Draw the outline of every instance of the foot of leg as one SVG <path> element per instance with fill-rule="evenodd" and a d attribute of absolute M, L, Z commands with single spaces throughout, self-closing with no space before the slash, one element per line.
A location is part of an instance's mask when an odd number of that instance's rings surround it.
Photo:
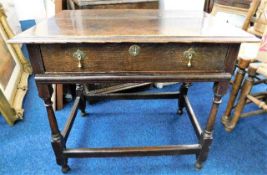
<path fill-rule="evenodd" d="M 182 115 L 183 113 L 183 109 L 178 109 L 177 112 L 178 115 Z"/>
<path fill-rule="evenodd" d="M 62 173 L 66 174 L 67 173 L 71 170 L 69 166 L 67 165 L 62 166 L 62 170 L 61 168 Z"/>
<path fill-rule="evenodd" d="M 81 115 L 82 117 L 86 117 L 89 113 L 88 113 L 85 111 L 81 111 Z"/>
<path fill-rule="evenodd" d="M 232 118 L 228 125 L 225 126 L 226 131 L 232 132 L 231 131 L 234 129 L 238 122 L 245 106 L 246 104 L 247 96 L 250 92 L 254 83 L 254 78 L 256 73 L 256 69 L 249 67 L 248 73 L 249 75 L 247 79 L 245 81 L 242 87 L 241 92 L 237 105 L 236 105 L 234 113 Z"/>
<path fill-rule="evenodd" d="M 203 165 L 203 163 L 199 162 L 198 160 L 195 164 L 196 171 L 197 170 L 198 170 L 202 169 Z"/>
<path fill-rule="evenodd" d="M 232 132 L 236 125 L 235 124 L 231 124 L 229 123 L 225 125 L 225 130 L 228 132 Z"/>
<path fill-rule="evenodd" d="M 223 116 L 221 120 L 221 123 L 225 126 L 229 124 L 230 120 L 229 116 Z"/>

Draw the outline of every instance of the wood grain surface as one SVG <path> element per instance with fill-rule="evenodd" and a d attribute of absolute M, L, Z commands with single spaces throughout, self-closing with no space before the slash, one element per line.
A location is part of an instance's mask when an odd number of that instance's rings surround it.
<path fill-rule="evenodd" d="M 150 10 L 134 10 L 130 9 L 126 10 L 116 9 L 113 10 L 109 9 L 107 10 L 86 10 L 64 11 L 49 19 L 38 24 L 34 27 L 18 35 L 8 42 L 13 43 L 111 43 L 131 42 L 140 43 L 164 43 L 168 42 L 191 43 L 195 42 L 202 43 L 231 43 L 252 42 L 256 42 L 260 41 L 256 37 L 230 25 L 217 20 L 204 12 L 189 11 L 172 11 Z"/>
<path fill-rule="evenodd" d="M 219 44 L 215 45 L 211 44 L 170 44 L 137 44 L 140 48 L 140 54 L 136 56 L 131 56 L 129 53 L 129 48 L 133 45 L 129 43 L 122 44 L 56 44 L 41 45 L 41 51 L 46 72 L 88 72 L 95 73 L 130 72 L 174 73 L 181 72 L 223 72 L 225 69 L 224 61 L 229 47 L 227 44 Z M 73 57 L 73 53 L 78 49 L 82 51 L 87 55 L 82 62 L 83 68 L 78 68 L 78 60 Z M 187 66 L 189 60 L 184 56 L 184 52 L 192 48 L 196 54 L 192 56 L 191 67 Z"/>

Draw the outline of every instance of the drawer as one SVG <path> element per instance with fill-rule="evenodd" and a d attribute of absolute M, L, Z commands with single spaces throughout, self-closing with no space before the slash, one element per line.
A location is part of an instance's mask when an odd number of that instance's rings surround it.
<path fill-rule="evenodd" d="M 41 45 L 41 51 L 46 72 L 77 72 L 100 73 L 112 73 L 127 72 L 132 73 L 136 72 L 151 73 L 168 73 L 191 72 L 225 72 L 225 60 L 228 49 L 228 44 L 170 44 L 148 44 L 150 43 L 142 44 L 121 43 L 119 44 L 57 44 L 55 45 L 51 44 Z"/>

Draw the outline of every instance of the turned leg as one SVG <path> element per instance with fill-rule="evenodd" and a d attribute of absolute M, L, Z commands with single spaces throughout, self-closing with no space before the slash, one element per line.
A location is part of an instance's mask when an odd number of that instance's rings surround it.
<path fill-rule="evenodd" d="M 248 72 L 249 76 L 248 77 L 245 81 L 243 87 L 242 87 L 240 96 L 236 107 L 234 111 L 234 113 L 232 119 L 225 127 L 226 130 L 230 132 L 234 129 L 236 125 L 239 120 L 241 114 L 246 103 L 247 96 L 250 92 L 252 88 L 254 82 L 254 78 L 256 74 L 256 69 L 250 68 L 249 68 Z"/>
<path fill-rule="evenodd" d="M 45 85 L 43 84 L 41 85 L 37 84 L 39 95 L 43 100 L 45 104 L 47 112 L 49 123 L 51 130 L 52 137 L 51 142 L 52 146 L 56 159 L 57 164 L 61 166 L 62 168 L 62 172 L 65 173 L 69 171 L 70 169 L 67 163 L 67 161 L 68 161 L 66 157 L 64 157 L 63 152 L 66 149 L 65 142 L 58 128 L 58 126 L 56 118 L 52 105 L 51 97 L 53 92 L 53 89 L 51 85 Z"/>
<path fill-rule="evenodd" d="M 84 95 L 84 86 L 80 84 L 77 84 L 76 87 L 76 95 L 80 97 L 79 108 L 81 112 L 82 117 L 83 116 L 86 116 L 87 114 L 85 110 L 86 108 L 86 99 Z"/>
<path fill-rule="evenodd" d="M 184 95 L 187 95 L 188 89 L 191 84 L 192 83 L 182 83 L 181 87 L 180 85 L 180 91 L 179 89 L 180 93 L 178 99 L 178 109 L 177 114 L 182 115 L 183 113 L 183 109 L 185 106 L 186 105 Z"/>
<path fill-rule="evenodd" d="M 234 83 L 233 83 L 231 92 L 228 103 L 227 104 L 226 110 L 221 120 L 221 121 L 225 126 L 229 123 L 230 119 L 231 112 L 235 102 L 237 96 L 242 83 L 244 78 L 244 76 L 246 72 L 245 70 L 248 66 L 250 62 L 250 60 L 245 60 L 241 58 L 239 60 L 238 66 L 238 70 L 235 76 Z"/>
<path fill-rule="evenodd" d="M 205 160 L 207 159 L 210 146 L 212 142 L 213 138 L 213 130 L 219 105 L 221 102 L 222 95 L 224 95 L 227 90 L 227 88 L 228 82 L 222 82 L 218 83 L 215 83 L 214 90 L 214 97 L 212 106 L 210 111 L 208 120 L 204 131 L 201 136 L 200 141 L 202 148 L 198 155 L 197 156 L 197 160 L 195 165 L 197 169 L 201 169 Z"/>

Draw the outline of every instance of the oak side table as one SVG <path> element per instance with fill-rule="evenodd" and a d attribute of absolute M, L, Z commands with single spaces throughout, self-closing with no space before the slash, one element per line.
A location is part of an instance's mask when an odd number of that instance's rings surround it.
<path fill-rule="evenodd" d="M 240 44 L 244 42 L 259 42 L 256 37 L 230 25 L 222 23 L 204 12 L 198 12 L 147 10 L 77 10 L 73 11 L 64 11 L 9 40 L 9 43 L 22 43 L 27 44 L 39 94 L 45 104 L 52 135 L 52 145 L 55 155 L 57 164 L 61 166 L 63 172 L 69 171 L 68 158 L 97 157 L 124 156 L 148 156 L 182 154 L 196 154 L 196 167 L 201 168 L 208 155 L 209 149 L 213 138 L 212 134 L 217 111 L 222 97 L 225 93 L 231 76 L 238 53 Z M 88 83 L 111 82 L 127 83 L 134 82 L 184 82 L 177 93 L 151 93 L 119 94 L 104 94 L 101 98 L 122 98 L 126 99 L 141 98 L 147 99 L 160 98 L 175 98 L 179 100 L 178 113 L 182 114 L 185 107 L 199 141 L 196 144 L 186 145 L 175 145 L 140 147 L 86 148 L 66 148 L 66 143 L 78 110 L 79 108 L 82 114 L 85 113 L 85 104 L 83 84 Z M 192 82 L 214 82 L 214 97 L 206 125 L 203 130 L 199 123 L 187 96 L 188 84 Z M 68 83 L 77 85 L 77 96 L 63 131 L 59 131 L 55 114 L 52 107 L 51 97 L 52 91 L 51 84 Z"/>

